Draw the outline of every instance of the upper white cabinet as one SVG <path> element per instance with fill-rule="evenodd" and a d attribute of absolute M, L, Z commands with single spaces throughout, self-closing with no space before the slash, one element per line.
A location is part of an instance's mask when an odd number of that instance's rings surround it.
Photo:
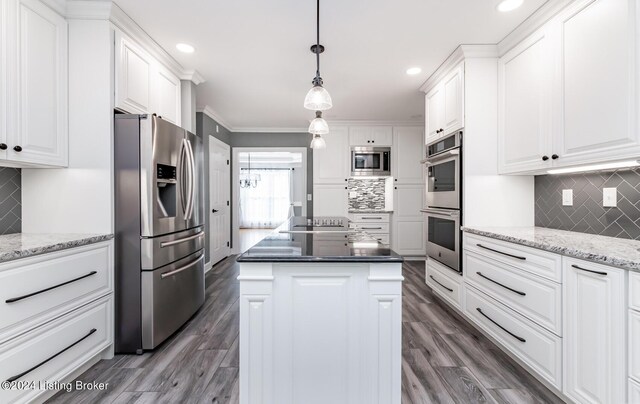
<path fill-rule="evenodd" d="M 625 290 L 626 271 L 563 256 L 564 276 L 563 290 L 564 310 L 563 350 L 564 354 L 564 393 L 574 401 L 581 403 L 625 403 L 626 377 L 626 334 L 625 319 L 626 313 Z"/>
<path fill-rule="evenodd" d="M 425 102 L 426 124 L 426 144 L 452 132 L 464 127 L 464 62 L 462 62 L 450 72 L 437 84 L 432 89 L 427 92 Z"/>
<path fill-rule="evenodd" d="M 329 134 L 325 135 L 326 145 L 326 149 L 314 149 L 313 154 L 313 168 L 314 184 L 345 184 L 350 174 L 349 127 L 338 127 L 332 126 Z"/>
<path fill-rule="evenodd" d="M 519 44 L 500 59 L 498 63 L 499 103 L 499 126 L 498 130 L 499 162 L 500 172 L 518 172 L 538 169 L 551 166 L 552 159 L 548 153 L 552 125 L 551 116 L 551 84 L 552 71 L 550 39 L 547 29 L 541 29 Z"/>
<path fill-rule="evenodd" d="M 68 64 L 67 23 L 65 19 L 38 0 L 5 0 L 1 3 L 2 23 L 0 37 L 2 48 L 2 59 L 0 85 L 1 114 L 2 120 L 0 138 L 0 165 L 8 165 L 20 167 L 55 166 L 66 166 L 68 162 Z"/>
<path fill-rule="evenodd" d="M 391 126 L 353 126 L 349 128 L 349 146 L 392 146 L 393 138 L 393 130 Z"/>
<path fill-rule="evenodd" d="M 523 41 L 500 59 L 499 148 L 499 167 L 501 173 L 531 173 L 542 172 L 551 167 L 560 167 L 636 158 L 640 152 L 640 133 L 638 126 L 639 108 L 637 83 L 640 78 L 640 66 L 637 59 L 638 48 L 636 0 L 577 0 L 559 13 L 538 32 Z"/>
<path fill-rule="evenodd" d="M 424 129 L 421 125 L 416 127 L 394 127 L 393 132 L 392 169 L 392 174 L 398 184 L 424 184 L 424 177 L 425 167 L 421 164 L 421 160 L 425 157 L 424 134 Z"/>
<path fill-rule="evenodd" d="M 155 113 L 165 119 L 177 125 L 181 125 L 181 94 L 180 79 L 146 52 L 141 46 L 118 30 L 114 33 L 116 38 L 115 63 L 115 75 L 116 79 L 115 106 L 125 112 L 138 114 Z"/>

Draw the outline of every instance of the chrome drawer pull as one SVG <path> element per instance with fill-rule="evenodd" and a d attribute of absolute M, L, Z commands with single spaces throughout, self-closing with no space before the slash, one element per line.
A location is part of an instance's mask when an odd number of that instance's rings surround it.
<path fill-rule="evenodd" d="M 450 292 L 453 292 L 454 290 L 450 288 L 447 287 L 434 278 L 431 274 L 430 277 L 430 278 L 439 285 Z"/>
<path fill-rule="evenodd" d="M 383 228 L 381 227 L 361 227 L 361 229 L 366 230 L 380 230 Z"/>
<path fill-rule="evenodd" d="M 382 217 L 362 217 L 363 220 L 382 220 Z"/>
<path fill-rule="evenodd" d="M 59 284 L 54 286 L 49 287 L 29 294 L 5 300 L 5 303 L 12 303 L 46 292 L 58 288 L 91 276 L 97 274 L 97 271 L 93 271 L 87 274 Z"/>
<path fill-rule="evenodd" d="M 73 343 L 47 359 L 41 362 L 29 369 L 21 373 L 11 377 L 5 381 L 10 383 L 15 381 L 40 367 L 73 347 L 89 337 L 90 336 L 97 331 L 94 327 L 84 336 L 79 339 Z"/>
<path fill-rule="evenodd" d="M 511 336 L 524 343 L 526 342 L 526 339 L 520 337 L 513 333 L 509 331 L 501 325 L 492 319 L 484 313 L 482 311 L 480 308 L 476 308 L 477 311 L 486 318 L 498 327 Z"/>
<path fill-rule="evenodd" d="M 583 268 L 577 265 L 572 264 L 571 266 L 574 268 L 584 271 L 600 275 L 606 276 L 609 275 L 605 272 L 591 270 Z"/>
<path fill-rule="evenodd" d="M 484 246 L 480 244 L 476 244 L 478 247 L 497 253 L 514 258 L 521 260 L 526 260 L 526 257 L 524 257 L 518 256 L 503 252 Z"/>
<path fill-rule="evenodd" d="M 160 245 L 161 248 L 167 247 L 179 244 L 199 238 L 205 235 L 204 231 L 202 231 L 194 235 L 179 239 L 171 241 L 161 242 Z"/>
<path fill-rule="evenodd" d="M 526 294 L 527 293 L 516 290 L 496 281 L 484 275 L 480 272 L 476 272 L 476 274 L 483 278 L 500 286 L 504 288 L 521 296 L 526 296 Z"/>

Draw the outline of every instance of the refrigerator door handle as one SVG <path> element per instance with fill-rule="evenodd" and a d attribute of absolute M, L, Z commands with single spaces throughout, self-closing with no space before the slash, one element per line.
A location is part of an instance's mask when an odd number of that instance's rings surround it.
<path fill-rule="evenodd" d="M 181 143 L 181 148 L 179 156 L 179 166 L 180 170 L 179 183 L 179 192 L 181 205 L 183 213 L 183 217 L 186 219 L 188 210 L 188 205 L 186 202 L 185 187 L 187 166 L 185 165 L 188 161 L 186 139 L 183 139 Z"/>
<path fill-rule="evenodd" d="M 175 270 L 167 272 L 161 274 L 161 279 L 164 279 L 184 271 L 194 266 L 204 259 L 204 254 L 202 254 L 201 256 L 194 261 L 190 263 Z"/>
<path fill-rule="evenodd" d="M 186 140 L 187 151 L 189 163 L 189 191 L 187 205 L 187 209 L 186 220 L 191 220 L 193 216 L 194 207 L 195 191 L 196 193 L 195 184 L 195 159 L 192 146 L 190 140 Z"/>

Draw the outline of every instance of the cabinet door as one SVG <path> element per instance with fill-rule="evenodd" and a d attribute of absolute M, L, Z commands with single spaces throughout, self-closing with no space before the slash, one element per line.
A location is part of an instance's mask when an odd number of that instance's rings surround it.
<path fill-rule="evenodd" d="M 153 66 L 150 56 L 131 40 L 116 30 L 115 75 L 116 88 L 115 95 L 115 107 L 126 112 L 142 114 L 152 112 L 151 105 L 153 96 L 152 91 Z"/>
<path fill-rule="evenodd" d="M 393 153 L 392 160 L 393 174 L 395 178 L 395 182 L 399 184 L 424 184 L 424 177 L 425 167 L 420 162 L 425 156 L 423 137 L 424 131 L 424 127 L 393 127 Z"/>
<path fill-rule="evenodd" d="M 541 29 L 526 39 L 498 60 L 499 99 L 498 110 L 498 140 L 499 172 L 503 174 L 523 172 L 542 169 L 551 166 L 549 147 L 552 126 L 551 115 L 551 59 L 550 36 L 546 29 Z"/>
<path fill-rule="evenodd" d="M 164 119 L 173 123 L 179 126 L 181 123 L 181 86 L 180 79 L 166 69 L 157 65 L 153 68 L 154 74 L 152 82 L 154 95 L 151 102 L 151 111 L 155 112 Z"/>
<path fill-rule="evenodd" d="M 346 183 L 343 185 L 314 185 L 314 194 L 313 213 L 315 217 L 324 216 L 335 216 L 346 217 L 348 213 L 348 193 Z"/>
<path fill-rule="evenodd" d="M 442 113 L 444 130 L 441 134 L 445 135 L 464 127 L 464 63 L 460 63 L 449 75 L 447 75 L 443 81 L 444 103 L 444 113 Z"/>
<path fill-rule="evenodd" d="M 10 42 L 7 36 L 10 30 L 9 17 L 7 4 L 11 2 L 4 0 L 0 0 L 0 20 L 2 23 L 0 26 L 0 146 L 5 145 L 0 148 L 0 160 L 6 159 L 7 151 L 2 149 L 7 147 L 7 138 L 6 136 L 9 131 L 8 119 L 8 74 L 9 60 L 15 59 L 10 50 L 16 47 L 9 47 Z"/>
<path fill-rule="evenodd" d="M 67 47 L 67 23 L 65 19 L 39 1 L 33 0 L 23 0 L 18 3 L 17 80 L 17 104 L 15 121 L 7 135 L 7 159 L 19 162 L 57 166 L 66 166 L 68 162 L 68 112 L 67 90 L 68 86 Z"/>
<path fill-rule="evenodd" d="M 353 126 L 348 129 L 349 146 L 371 146 L 371 137 L 372 139 L 371 127 L 361 126 Z"/>
<path fill-rule="evenodd" d="M 425 235 L 426 229 L 424 216 L 420 210 L 424 207 L 425 192 L 423 183 L 415 185 L 397 185 L 394 190 L 394 212 L 392 218 L 393 229 L 392 230 L 392 247 L 398 254 L 405 255 L 426 255 L 426 242 Z"/>
<path fill-rule="evenodd" d="M 589 262 L 563 257 L 564 277 L 563 287 L 564 301 L 564 331 L 563 336 L 564 366 L 564 393 L 574 401 L 582 403 L 625 403 L 626 370 L 625 327 L 625 271 Z"/>
<path fill-rule="evenodd" d="M 346 184 L 346 181 L 350 175 L 350 155 L 348 135 L 348 127 L 335 127 L 331 126 L 329 134 L 323 136 L 326 142 L 326 149 L 313 149 L 314 184 Z"/>
<path fill-rule="evenodd" d="M 445 100 L 444 89 L 443 85 L 439 85 L 427 93 L 425 101 L 426 131 L 426 145 L 437 139 L 441 136 L 441 129 L 444 129 L 444 104 Z"/>
<path fill-rule="evenodd" d="M 379 127 L 375 127 L 371 128 L 371 143 L 375 146 L 392 146 L 393 142 L 393 128 L 390 126 L 381 126 Z"/>
<path fill-rule="evenodd" d="M 560 91 L 557 110 L 560 114 L 553 152 L 560 156 L 553 164 L 559 166 L 633 157 L 637 158 L 640 148 L 640 132 L 638 128 L 638 101 L 637 84 L 640 77 L 640 67 L 637 63 L 638 38 L 635 26 L 639 21 L 634 15 L 637 5 L 636 0 L 582 0 L 576 2 L 557 17 L 555 28 L 559 35 L 558 57 L 562 66 L 557 87 Z"/>

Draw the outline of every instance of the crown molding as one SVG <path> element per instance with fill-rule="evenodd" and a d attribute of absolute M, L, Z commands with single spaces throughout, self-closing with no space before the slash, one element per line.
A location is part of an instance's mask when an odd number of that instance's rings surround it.
<path fill-rule="evenodd" d="M 333 120 L 327 119 L 327 123 L 330 125 L 341 126 L 424 126 L 424 120 L 361 120 Z"/>
<path fill-rule="evenodd" d="M 43 3 L 61 15 L 68 19 L 106 20 L 108 20 L 111 14 L 112 2 L 111 0 L 42 0 Z"/>
<path fill-rule="evenodd" d="M 310 135 L 308 132 L 308 128 L 282 127 L 271 127 L 267 128 L 261 127 L 237 127 L 231 132 L 238 133 L 296 133 L 300 134 L 302 133 Z"/>
<path fill-rule="evenodd" d="M 229 125 L 225 120 L 221 118 L 217 112 L 211 107 L 208 105 L 203 106 L 196 106 L 196 112 L 200 112 L 212 119 L 229 131 L 234 132 L 234 128 Z"/>
<path fill-rule="evenodd" d="M 161 63 L 179 78 L 187 80 L 195 79 L 194 83 L 197 84 L 204 82 L 204 77 L 194 70 L 187 71 L 141 27 L 118 6 L 116 2 L 112 2 L 110 20 L 113 25 L 127 35 L 131 37 L 137 42 L 153 57 Z"/>
<path fill-rule="evenodd" d="M 531 15 L 498 43 L 498 56 L 502 56 L 523 40 L 528 36 L 541 27 L 558 13 L 575 0 L 556 0 L 552 1 L 548 1 L 539 8 Z"/>
<path fill-rule="evenodd" d="M 473 58 L 498 58 L 498 49 L 496 44 L 464 44 L 458 46 L 445 60 L 436 70 L 419 88 L 421 92 L 428 92 L 444 78 L 444 76 L 466 59 Z"/>

